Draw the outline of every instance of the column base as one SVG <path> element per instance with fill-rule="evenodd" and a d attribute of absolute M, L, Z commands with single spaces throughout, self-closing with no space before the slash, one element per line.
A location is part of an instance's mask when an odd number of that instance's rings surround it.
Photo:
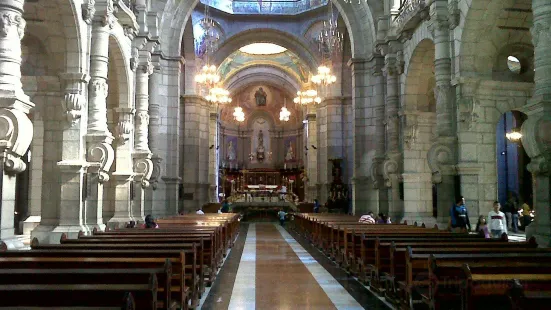
<path fill-rule="evenodd" d="M 51 226 L 39 225 L 32 231 L 31 236 L 32 239 L 36 238 L 39 242 L 39 244 L 59 244 L 60 242 L 61 235 L 64 234 L 70 239 L 74 239 L 78 238 L 78 234 L 82 231 L 86 233 L 90 232 L 89 228 L 82 225 L 65 225 Z"/>
<path fill-rule="evenodd" d="M 15 236 L 12 237 L 4 239 L 1 240 L 2 243 L 5 244 L 7 250 L 23 250 L 29 248 L 24 243 Z"/>
<path fill-rule="evenodd" d="M 30 235 L 33 230 L 39 225 L 41 220 L 41 216 L 30 216 L 25 220 L 23 222 L 23 235 Z"/>
<path fill-rule="evenodd" d="M 122 216 L 123 217 L 114 217 L 109 220 L 106 226 L 110 229 L 125 228 L 127 223 L 128 223 L 131 221 L 136 221 L 136 224 L 139 220 L 129 217 L 130 216 L 126 217 Z"/>

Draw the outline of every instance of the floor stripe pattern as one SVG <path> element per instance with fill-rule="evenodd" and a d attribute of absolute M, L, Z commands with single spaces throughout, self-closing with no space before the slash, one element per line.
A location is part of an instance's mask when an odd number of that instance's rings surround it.
<path fill-rule="evenodd" d="M 281 226 L 277 225 L 277 228 L 283 237 L 301 261 L 307 268 L 333 303 L 337 309 L 355 310 L 356 309 L 364 309 L 344 288 L 341 284 L 340 285 L 334 277 L 330 274 Z"/>
<path fill-rule="evenodd" d="M 256 299 L 255 301 L 256 292 L 255 290 L 256 284 L 255 280 L 256 276 L 256 224 L 250 224 L 248 230 L 241 259 L 235 280 L 230 302 L 228 309 L 255 309 Z"/>

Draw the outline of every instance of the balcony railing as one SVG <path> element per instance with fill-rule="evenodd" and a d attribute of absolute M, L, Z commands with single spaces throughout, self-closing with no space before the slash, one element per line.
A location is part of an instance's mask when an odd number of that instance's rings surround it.
<path fill-rule="evenodd" d="M 402 0 L 400 8 L 397 16 L 394 22 L 396 27 L 400 30 L 404 30 L 406 28 L 414 28 L 412 27 L 406 27 L 410 21 L 414 20 L 416 25 L 420 18 L 418 18 L 421 12 L 424 11 L 427 6 L 427 0 Z"/>

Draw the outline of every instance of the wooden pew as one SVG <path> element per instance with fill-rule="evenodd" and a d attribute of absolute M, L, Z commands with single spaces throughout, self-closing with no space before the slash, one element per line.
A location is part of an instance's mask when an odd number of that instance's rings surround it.
<path fill-rule="evenodd" d="M 480 309 L 479 304 L 492 304 L 494 308 L 507 309 L 517 308 L 521 302 L 525 303 L 524 308 L 535 306 L 539 309 L 543 309 L 549 307 L 549 301 L 551 301 L 551 270 L 542 265 L 532 266 L 528 264 L 519 263 L 517 267 L 507 266 L 508 270 L 502 270 L 498 267 L 487 266 L 474 268 L 467 264 L 464 265 L 463 270 L 465 274 L 466 282 L 461 291 L 462 301 L 462 310 L 469 310 Z M 539 270 L 533 270 L 535 266 Z"/>
<path fill-rule="evenodd" d="M 105 257 L 102 253 L 130 258 L 140 255 L 155 257 L 155 253 L 162 255 L 173 255 L 171 256 L 162 256 L 162 258 L 170 258 L 173 268 L 173 278 L 179 279 L 181 293 L 180 291 L 178 301 L 185 299 L 191 301 L 192 306 L 197 305 L 201 294 L 204 289 L 204 281 L 203 268 L 202 255 L 198 255 L 197 244 L 133 244 L 69 244 L 43 245 L 39 244 L 37 240 L 33 239 L 30 246 L 35 250 L 31 251 L 22 251 L 20 256 L 31 255 L 38 250 L 42 250 L 39 255 L 49 255 L 44 253 L 57 251 L 63 256 L 76 255 L 72 253 L 80 253 L 80 256 L 86 256 L 91 255 Z M 1 251 L 0 255 L 5 255 Z M 120 262 L 124 262 L 123 258 Z"/>
<path fill-rule="evenodd" d="M 527 255 L 538 255 L 549 251 L 545 249 L 531 248 L 510 248 L 506 247 L 500 248 L 475 248 L 444 248 L 440 249 L 436 248 L 409 248 L 406 252 L 405 276 L 401 282 L 401 272 L 396 272 L 396 290 L 395 295 L 398 298 L 397 303 L 402 305 L 403 308 L 413 309 L 415 304 L 426 303 L 430 303 L 430 288 L 432 276 L 430 274 L 430 264 L 429 259 L 430 255 L 438 255 L 448 254 L 459 255 L 465 257 L 473 257 L 477 255 L 495 255 L 502 256 L 523 253 Z M 451 285 L 451 282 L 446 282 L 446 285 Z"/>
<path fill-rule="evenodd" d="M 533 250 L 515 251 L 507 253 L 493 251 L 485 254 L 471 253 L 431 254 L 428 262 L 430 284 L 429 295 L 425 301 L 434 309 L 445 309 L 453 305 L 461 304 L 463 297 L 460 293 L 466 282 L 467 278 L 463 265 L 470 264 L 470 270 L 476 274 L 501 275 L 517 274 L 521 276 L 515 279 L 520 280 L 527 274 L 534 275 L 547 274 L 551 273 L 551 249 L 531 249 Z M 531 284 L 520 287 L 525 295 L 524 301 L 530 302 L 539 298 L 531 299 L 530 295 L 534 295 L 535 286 Z M 494 283 L 501 289 L 505 286 L 509 287 L 512 283 L 512 281 L 498 281 Z M 517 294 L 517 301 L 523 302 L 521 295 Z M 485 283 L 475 276 L 475 282 Z M 537 287 L 540 291 L 545 291 L 545 287 Z M 551 291 L 551 286 L 547 285 L 547 292 Z M 491 279 L 490 275 L 485 279 Z"/>
<path fill-rule="evenodd" d="M 169 279 L 170 265 L 165 265 L 165 268 L 129 269 L 87 269 L 86 267 L 77 269 L 50 269 L 50 265 L 33 265 L 32 269 L 28 267 L 21 269 L 6 268 L 5 264 L 0 264 L 0 306 L 5 307 L 59 307 L 80 306 L 95 307 L 124 306 L 123 302 L 131 296 L 133 300 L 130 304 L 136 309 L 158 309 L 157 298 L 158 283 L 156 274 L 163 274 L 165 281 Z M 165 301 L 161 309 L 169 309 L 166 305 L 171 300 Z"/>

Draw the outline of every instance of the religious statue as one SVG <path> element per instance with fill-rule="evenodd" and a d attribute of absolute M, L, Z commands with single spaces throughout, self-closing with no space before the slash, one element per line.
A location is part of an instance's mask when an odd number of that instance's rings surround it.
<path fill-rule="evenodd" d="M 293 143 L 289 142 L 289 146 L 288 146 L 286 155 L 285 156 L 285 160 L 288 161 L 292 161 L 294 158 L 294 154 L 292 144 Z"/>
<path fill-rule="evenodd" d="M 265 155 L 264 139 L 264 135 L 262 130 L 260 130 L 258 134 L 258 140 L 257 155 L 257 159 L 259 162 L 263 162 Z"/>
<path fill-rule="evenodd" d="M 265 91 L 264 91 L 262 87 L 260 87 L 255 93 L 255 98 L 257 107 L 258 106 L 266 106 L 266 99 L 267 95 Z"/>
<path fill-rule="evenodd" d="M 236 160 L 236 153 L 234 148 L 233 143 L 232 141 L 229 141 L 229 143 L 227 151 L 227 157 L 230 162 Z"/>

